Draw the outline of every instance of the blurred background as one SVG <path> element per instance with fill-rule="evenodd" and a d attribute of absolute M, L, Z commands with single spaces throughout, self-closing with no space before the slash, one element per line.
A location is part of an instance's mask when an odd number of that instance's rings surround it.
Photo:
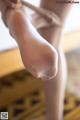
<path fill-rule="evenodd" d="M 0 112 L 9 112 L 9 119 L 12 120 L 44 120 L 46 112 L 45 99 L 44 93 L 43 89 L 44 83 L 43 81 L 36 80 L 31 74 L 26 71 L 21 60 L 21 59 L 17 43 L 16 42 L 9 34 L 8 30 L 7 29 L 4 25 L 1 19 L 1 15 L 0 18 Z M 66 22 L 65 22 L 63 38 L 63 47 L 65 54 L 68 66 L 68 78 L 66 88 L 64 103 L 64 119 L 67 120 L 80 120 L 80 4 L 74 4 L 69 14 L 68 15 Z M 26 1 L 30 2 L 35 5 L 38 6 L 40 2 L 39 0 L 28 0 Z"/>

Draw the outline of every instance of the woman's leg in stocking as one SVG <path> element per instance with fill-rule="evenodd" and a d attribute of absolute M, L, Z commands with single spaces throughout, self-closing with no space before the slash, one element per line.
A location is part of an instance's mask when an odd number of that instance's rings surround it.
<path fill-rule="evenodd" d="M 23 6 L 18 8 L 13 9 L 10 7 L 9 6 L 7 10 L 7 6 L 5 2 L 3 1 L 1 1 L 2 3 L 1 9 L 2 17 L 6 24 L 12 36 L 16 41 L 18 44 L 20 51 L 23 62 L 27 70 L 34 76 L 38 78 L 44 79 L 48 80 L 52 78 L 56 75 L 57 71 L 57 67 L 58 59 L 57 53 L 55 49 L 55 48 L 52 47 L 52 45 L 39 35 L 39 34 L 36 30 L 31 23 L 29 19 L 29 17 L 27 13 L 25 15 L 25 11 L 23 10 Z M 5 11 L 4 9 L 5 7 Z"/>
<path fill-rule="evenodd" d="M 56 76 L 51 80 L 49 81 L 45 81 L 45 92 L 47 107 L 47 120 L 62 120 L 63 118 L 63 105 L 64 95 L 65 87 L 67 72 L 66 67 L 66 63 L 63 51 L 61 47 L 61 42 L 62 28 L 53 26 L 54 27 L 43 28 L 38 30 L 41 35 L 47 40 L 49 40 L 47 41 L 56 48 L 58 55 L 58 72 Z M 68 12 L 71 7 L 71 5 L 69 4 L 63 4 L 59 3 L 55 0 L 41 0 L 41 7 L 51 10 L 57 14 L 60 18 L 64 25 L 65 19 L 66 17 Z M 68 0 L 64 0 L 66 1 Z"/>

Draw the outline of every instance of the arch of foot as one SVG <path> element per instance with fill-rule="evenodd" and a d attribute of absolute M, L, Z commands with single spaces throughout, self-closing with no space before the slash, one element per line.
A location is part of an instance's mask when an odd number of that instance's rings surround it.
<path fill-rule="evenodd" d="M 44 79 L 47 80 L 51 79 L 55 76 L 57 72 L 58 56 L 55 48 L 50 44 L 43 38 L 42 38 L 32 25 L 29 20 L 28 21 L 26 15 L 24 15 L 24 12 L 18 9 L 18 11 L 14 9 L 13 9 L 12 13 L 8 16 L 7 24 L 9 29 L 11 32 L 12 35 L 14 32 L 13 38 L 16 39 L 17 42 L 19 46 L 21 54 L 22 59 L 25 66 L 28 71 L 34 76 L 38 78 Z M 17 1 L 13 0 L 11 1 L 9 0 L 4 0 L 7 1 L 8 5 L 4 3 L 3 4 L 4 8 L 6 9 L 3 10 L 2 8 L 2 14 L 4 22 L 6 23 L 5 12 L 6 12 L 5 10 L 6 10 L 10 7 L 10 3 L 11 4 L 13 8 L 13 6 L 15 3 L 15 1 L 17 5 L 20 1 L 21 0 L 15 0 Z M 21 29 L 22 27 L 22 31 Z"/>

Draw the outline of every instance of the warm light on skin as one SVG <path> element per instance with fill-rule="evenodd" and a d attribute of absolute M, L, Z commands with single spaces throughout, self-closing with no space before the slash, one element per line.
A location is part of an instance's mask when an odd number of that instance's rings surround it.
<path fill-rule="evenodd" d="M 10 32 L 12 36 L 17 42 L 19 46 L 21 54 L 22 59 L 25 66 L 28 71 L 34 76 L 38 78 L 44 79 L 45 80 L 49 80 L 55 76 L 57 72 L 58 62 L 58 57 L 57 52 L 54 47 L 43 38 L 42 38 L 32 25 L 25 15 L 23 11 L 21 9 L 19 10 L 10 11 L 7 15 L 7 24 Z"/>

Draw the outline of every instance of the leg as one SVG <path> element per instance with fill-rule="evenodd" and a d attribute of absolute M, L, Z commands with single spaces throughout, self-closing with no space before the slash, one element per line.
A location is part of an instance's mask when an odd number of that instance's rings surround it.
<path fill-rule="evenodd" d="M 63 106 L 64 94 L 66 79 L 66 65 L 64 55 L 62 50 L 60 49 L 58 49 L 59 61 L 58 72 L 55 78 L 50 81 L 45 81 L 45 87 L 44 85 L 45 89 L 44 88 L 45 92 L 46 100 L 47 108 L 47 120 L 63 120 Z"/>
<path fill-rule="evenodd" d="M 9 28 L 9 30 L 14 39 L 16 39 L 17 42 L 19 46 L 22 59 L 24 64 L 27 69 L 33 76 L 44 79 L 50 79 L 55 76 L 57 72 L 57 68 L 58 58 L 57 53 L 55 49 L 56 48 L 53 48 L 51 44 L 48 43 L 45 39 L 41 37 L 34 27 L 32 25 L 28 18 L 28 17 L 27 13 L 26 16 L 24 10 L 20 7 L 16 9 L 12 9 L 11 7 L 7 7 L 7 6 L 4 1 L 1 1 L 3 6 L 1 6 L 1 9 L 2 15 L 8 28 Z M 6 12 L 4 9 L 4 8 L 7 10 Z M 6 9 L 7 8 L 9 9 Z"/>
<path fill-rule="evenodd" d="M 61 70 L 63 61 L 64 58 L 62 52 L 60 48 L 58 48 L 61 34 L 62 29 L 58 28 L 60 29 L 54 27 L 46 29 L 45 28 L 40 30 L 39 31 L 42 36 L 47 39 L 49 39 L 49 41 L 47 42 L 36 32 L 30 23 L 27 18 L 22 10 L 15 10 L 13 11 L 8 11 L 7 22 L 8 27 L 11 33 L 18 43 L 21 53 L 23 61 L 28 69 L 34 71 L 32 72 L 36 72 L 32 74 L 35 76 L 36 76 L 37 70 L 43 71 L 42 70 L 42 69 L 45 70 L 47 69 L 47 75 L 49 71 L 49 73 L 51 73 L 50 77 L 51 76 L 53 71 L 54 73 L 53 75 L 56 77 L 54 78 L 50 81 L 46 81 L 45 84 L 45 88 L 46 100 L 48 104 L 48 119 L 51 120 L 60 120 L 62 116 L 62 110 L 63 102 L 62 102 L 64 94 L 63 95 L 64 91 L 63 85 L 64 87 L 64 81 L 65 83 L 63 76 L 64 73 L 62 69 Z M 67 11 L 68 10 L 68 6 L 64 5 L 60 6 L 55 5 L 54 1 L 43 0 L 41 4 L 42 7 L 47 7 L 46 3 L 49 5 L 47 9 L 56 8 L 51 10 L 55 11 L 61 18 L 63 22 L 65 17 L 63 13 Z M 55 72 L 57 61 L 57 55 L 58 54 L 59 59 L 58 60 L 58 72 L 56 76 Z M 57 9 L 55 9 L 59 7 L 62 10 L 61 13 L 57 13 Z M 54 7 L 52 6 L 51 8 L 51 3 L 54 3 Z M 37 67 L 34 70 L 35 65 Z M 50 42 L 52 45 L 48 44 L 50 43 L 47 43 Z M 56 48 L 56 50 L 53 48 L 55 47 Z M 53 44 L 54 47 L 52 47 L 52 46 Z M 57 53 L 56 55 L 56 51 L 57 51 Z M 47 33 L 49 32 L 50 34 Z M 34 66 L 30 66 L 33 65 L 34 65 Z M 34 54 L 34 58 L 33 56 Z M 32 46 L 33 45 L 35 46 Z M 53 64 L 50 64 L 51 63 Z M 52 71 L 51 70 L 52 68 Z"/>
<path fill-rule="evenodd" d="M 66 72 L 67 74 L 66 68 L 66 64 L 64 55 L 62 49 L 60 45 L 61 45 L 61 40 L 62 28 L 57 28 L 53 26 L 54 27 L 50 27 L 46 29 L 47 28 L 40 29 L 38 30 L 41 35 L 50 43 L 56 48 L 58 55 L 58 72 L 56 76 L 56 77 L 49 81 L 45 81 L 45 93 L 46 97 L 47 109 L 47 119 L 50 120 L 62 120 L 63 114 L 63 106 L 64 94 L 66 79 Z M 53 0 L 42 0 L 41 3 L 41 7 L 46 8 L 53 11 L 54 12 L 60 17 L 64 24 L 65 19 L 70 7 L 70 5 L 66 4 L 59 4 L 55 2 L 57 1 Z"/>

